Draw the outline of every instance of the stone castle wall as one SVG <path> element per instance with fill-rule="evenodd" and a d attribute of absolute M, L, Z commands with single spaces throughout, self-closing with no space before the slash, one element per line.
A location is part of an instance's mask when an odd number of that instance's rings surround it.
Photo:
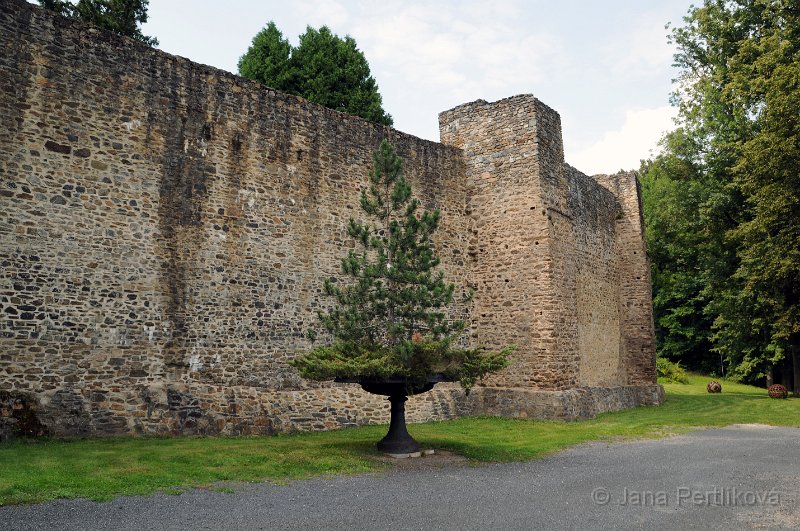
<path fill-rule="evenodd" d="M 372 151 L 387 137 L 403 158 L 405 173 L 425 207 L 442 210 L 442 227 L 434 240 L 449 281 L 477 292 L 472 304 L 455 306 L 452 317 L 473 322 L 467 342 L 492 346 L 517 343 L 514 365 L 466 398 L 460 388 L 444 385 L 409 402 L 411 420 L 438 419 L 487 412 L 573 418 L 648 401 L 655 381 L 648 276 L 635 177 L 613 175 L 598 183 L 563 164 L 558 114 L 529 96 L 459 107 L 441 116 L 443 144 L 429 142 L 268 89 L 255 83 L 47 13 L 20 0 L 0 3 L 0 249 L 0 425 L 63 435 L 116 433 L 235 434 L 333 428 L 389 419 L 383 401 L 347 384 L 314 384 L 300 379 L 287 362 L 305 347 L 304 331 L 315 324 L 323 278 L 339 274 L 339 260 L 352 245 L 344 225 L 358 210 L 358 193 L 367 184 Z M 510 402 L 503 389 L 536 394 Z"/>
<path fill-rule="evenodd" d="M 462 148 L 465 153 L 471 229 L 474 242 L 469 254 L 474 257 L 472 279 L 477 288 L 472 318 L 480 344 L 518 344 L 516 363 L 490 380 L 489 386 L 563 390 L 582 385 L 611 386 L 653 382 L 652 329 L 649 270 L 643 238 L 639 193 L 634 174 L 588 177 L 564 162 L 558 114 L 531 96 L 520 96 L 493 103 L 477 101 L 440 114 L 442 142 Z"/>

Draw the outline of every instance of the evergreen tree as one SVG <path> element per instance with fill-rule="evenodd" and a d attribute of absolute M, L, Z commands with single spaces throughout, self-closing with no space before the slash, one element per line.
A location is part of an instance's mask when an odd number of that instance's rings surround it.
<path fill-rule="evenodd" d="M 291 45 L 283 36 L 274 23 L 270 21 L 268 25 L 255 36 L 247 53 L 240 58 L 238 65 L 239 73 L 244 77 L 258 81 L 274 89 L 285 92 L 291 92 L 290 79 L 290 70 L 289 61 L 292 49 Z"/>
<path fill-rule="evenodd" d="M 383 110 L 381 97 L 365 56 L 357 47 L 355 40 L 348 36 L 343 39 L 332 33 L 326 26 L 318 30 L 308 27 L 306 33 L 300 36 L 299 46 L 293 51 L 291 59 L 291 82 L 293 91 L 314 102 L 336 110 L 359 116 L 374 122 L 389 125 L 393 123 L 392 117 Z"/>
<path fill-rule="evenodd" d="M 38 0 L 39 4 L 46 9 L 53 11 L 55 11 L 64 16 L 71 16 L 74 9 L 74 4 L 68 0 Z"/>
<path fill-rule="evenodd" d="M 320 313 L 321 325 L 333 338 L 332 344 L 316 348 L 293 362 L 303 377 L 318 380 L 338 379 L 388 380 L 407 381 L 409 391 L 436 376 L 459 381 L 468 389 L 479 377 L 507 366 L 511 346 L 498 353 L 485 354 L 479 349 L 459 348 L 456 343 L 465 325 L 463 321 L 448 321 L 445 310 L 453 301 L 455 286 L 445 282 L 444 274 L 436 269 L 440 261 L 433 251 L 431 236 L 438 226 L 440 218 L 439 210 L 419 212 L 420 202 L 412 196 L 411 188 L 401 173 L 401 161 L 390 144 L 384 140 L 375 154 L 369 189 L 361 192 L 360 207 L 372 221 L 362 222 L 350 219 L 347 232 L 361 247 L 360 253 L 352 249 L 342 261 L 342 271 L 351 281 L 345 285 L 328 278 L 324 285 L 325 293 L 333 299 L 334 305 L 329 311 Z"/>
<path fill-rule="evenodd" d="M 149 0 L 80 0 L 75 4 L 66 0 L 39 0 L 40 5 L 47 9 L 54 11 L 71 18 L 78 18 L 96 25 L 101 28 L 121 35 L 130 37 L 152 46 L 158 46 L 158 40 L 153 37 L 146 36 L 141 33 L 140 25 L 147 21 L 147 11 Z"/>
<path fill-rule="evenodd" d="M 259 81 L 272 88 L 300 96 L 329 108 L 355 115 L 380 124 L 392 125 L 393 119 L 382 109 L 382 100 L 376 81 L 371 75 L 369 65 L 363 53 L 358 48 L 355 40 L 348 36 L 342 39 L 324 26 L 318 30 L 308 26 L 297 47 L 291 46 L 274 24 L 272 21 L 255 36 L 250 47 L 239 60 L 239 72 L 242 76 Z"/>

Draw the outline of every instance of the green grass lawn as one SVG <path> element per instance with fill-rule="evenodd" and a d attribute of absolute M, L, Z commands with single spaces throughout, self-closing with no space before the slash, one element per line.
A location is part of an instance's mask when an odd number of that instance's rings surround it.
<path fill-rule="evenodd" d="M 351 474 L 384 469 L 387 465 L 378 459 L 374 444 L 385 434 L 386 426 L 370 426 L 331 432 L 243 438 L 127 438 L 72 440 L 36 440 L 0 444 L 0 505 L 37 502 L 60 498 L 76 497 L 105 500 L 121 495 L 147 495 L 159 490 L 178 493 L 188 488 L 208 486 L 221 481 L 283 481 L 327 474 Z M 800 426 L 800 399 L 776 400 L 767 398 L 766 390 L 723 381 L 723 394 L 711 395 L 705 392 L 706 377 L 690 375 L 690 385 L 666 384 L 667 400 L 661 407 L 645 407 L 601 415 L 592 420 L 572 422 L 525 420 L 482 417 L 411 425 L 409 431 L 426 447 L 451 450 L 476 461 L 508 461 L 534 459 L 581 442 L 627 438 L 657 437 L 705 426 L 722 426 L 739 423 Z"/>

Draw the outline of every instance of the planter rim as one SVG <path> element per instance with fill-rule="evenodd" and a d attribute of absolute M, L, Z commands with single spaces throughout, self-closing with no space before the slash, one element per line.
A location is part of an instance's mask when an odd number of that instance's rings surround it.
<path fill-rule="evenodd" d="M 450 381 L 442 375 L 430 375 L 426 381 L 420 382 L 412 382 L 411 380 L 398 378 L 394 379 L 342 378 L 334 381 L 341 383 L 353 383 L 360 384 L 363 390 L 369 393 L 379 395 L 393 397 L 405 397 L 413 395 L 420 394 L 430 391 L 438 383 Z"/>
<path fill-rule="evenodd" d="M 403 378 L 390 378 L 384 379 L 364 377 L 359 377 L 357 378 L 335 378 L 333 381 L 337 383 L 376 384 L 407 384 L 410 380 Z M 458 380 L 452 378 L 448 378 L 441 374 L 436 374 L 428 377 L 426 381 L 428 383 L 433 383 L 454 382 Z"/>

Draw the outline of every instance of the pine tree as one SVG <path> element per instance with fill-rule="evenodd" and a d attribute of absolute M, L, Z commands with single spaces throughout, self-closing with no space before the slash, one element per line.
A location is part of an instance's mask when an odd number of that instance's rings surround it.
<path fill-rule="evenodd" d="M 411 187 L 401 173 L 401 160 L 385 139 L 375 154 L 368 190 L 362 190 L 360 208 L 370 218 L 369 222 L 349 220 L 348 233 L 360 246 L 360 251 L 350 250 L 342 262 L 342 272 L 352 280 L 344 286 L 330 278 L 324 282 L 325 293 L 334 299 L 333 308 L 320 314 L 321 325 L 333 338 L 332 344 L 316 348 L 293 362 L 303 377 L 316 380 L 345 379 L 368 381 L 393 380 L 405 381 L 409 392 L 421 387 L 432 378 L 460 382 L 467 389 L 483 376 L 507 366 L 512 346 L 495 353 L 485 354 L 479 349 L 458 348 L 456 343 L 465 326 L 465 322 L 448 320 L 445 310 L 453 302 L 455 286 L 445 282 L 444 273 L 436 268 L 440 262 L 433 249 L 431 238 L 440 221 L 440 211 L 420 211 L 420 201 L 412 197 Z"/>

